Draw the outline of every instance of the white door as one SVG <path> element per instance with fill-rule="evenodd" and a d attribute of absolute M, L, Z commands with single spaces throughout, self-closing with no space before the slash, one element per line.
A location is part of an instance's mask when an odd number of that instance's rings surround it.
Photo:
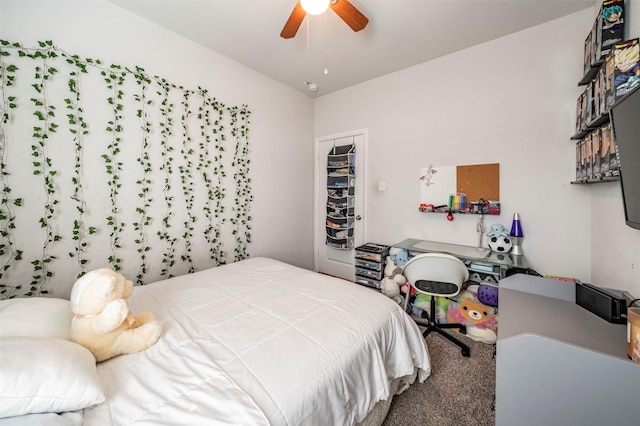
<path fill-rule="evenodd" d="M 343 278 L 351 281 L 355 281 L 355 271 L 354 248 L 366 243 L 366 217 L 364 209 L 365 203 L 365 170 L 366 158 L 365 154 L 367 134 L 365 129 L 343 134 L 330 136 L 316 139 L 315 146 L 316 157 L 315 166 L 315 213 L 314 218 L 315 228 L 314 237 L 316 252 L 314 264 L 316 271 Z M 353 242 L 350 249 L 338 249 L 327 244 L 327 192 L 328 155 L 334 147 L 349 146 L 355 146 L 355 183 L 353 217 Z"/>

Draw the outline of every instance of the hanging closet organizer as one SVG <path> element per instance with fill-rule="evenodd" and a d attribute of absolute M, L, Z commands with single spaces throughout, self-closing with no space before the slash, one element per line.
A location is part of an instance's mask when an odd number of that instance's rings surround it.
<path fill-rule="evenodd" d="M 326 215 L 326 244 L 334 249 L 351 250 L 354 246 L 354 217 L 355 195 L 355 156 L 356 152 L 355 145 L 334 146 L 327 156 L 327 192 Z"/>

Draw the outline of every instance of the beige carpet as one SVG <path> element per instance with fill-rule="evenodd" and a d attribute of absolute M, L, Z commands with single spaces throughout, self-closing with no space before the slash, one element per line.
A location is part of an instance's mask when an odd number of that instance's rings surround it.
<path fill-rule="evenodd" d="M 473 425 L 482 426 L 495 424 L 494 404 L 495 400 L 495 358 L 493 357 L 494 345 L 477 342 L 454 331 L 455 335 L 471 347 L 471 358 L 461 356 L 460 348 L 436 333 L 431 333 L 426 339 L 432 363 L 432 374 L 424 383 L 415 383 L 404 393 L 395 397 L 383 426 L 424 426 Z"/>

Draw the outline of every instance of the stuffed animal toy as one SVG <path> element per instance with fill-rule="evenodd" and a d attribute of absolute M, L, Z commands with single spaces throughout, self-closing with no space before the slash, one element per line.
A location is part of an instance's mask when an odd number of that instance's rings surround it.
<path fill-rule="evenodd" d="M 391 256 L 387 256 L 385 261 L 384 276 L 381 285 L 381 289 L 382 293 L 389 297 L 393 297 L 400 294 L 400 287 L 407 282 L 405 277 L 402 274 L 402 268 L 397 267 Z"/>
<path fill-rule="evenodd" d="M 465 325 L 467 330 L 467 335 L 472 339 L 486 343 L 495 343 L 497 340 L 497 325 L 498 321 L 497 312 L 495 308 L 480 303 L 477 298 L 477 293 L 478 285 L 470 285 L 453 300 L 449 304 L 447 310 L 447 323 L 459 323 Z"/>
<path fill-rule="evenodd" d="M 408 283 L 405 284 L 400 287 L 400 289 L 401 293 L 405 295 L 404 297 L 407 297 L 407 292 L 409 291 L 409 287 L 410 287 Z M 411 287 L 409 297 L 414 296 L 416 292 L 415 289 L 416 288 Z"/>
<path fill-rule="evenodd" d="M 110 269 L 103 268 L 91 271 L 77 280 L 72 289 L 70 300 L 72 310 L 74 314 L 71 325 L 71 339 L 91 351 L 98 362 L 123 354 L 138 352 L 146 349 L 155 343 L 161 335 L 162 327 L 151 312 L 144 312 L 134 317 L 128 308 L 127 301 L 133 291 L 133 284 L 122 275 Z"/>
<path fill-rule="evenodd" d="M 397 267 L 401 268 L 407 263 L 408 259 L 408 253 L 406 250 L 394 247 L 391 247 L 389 251 L 389 256 L 390 254 L 391 259 L 395 264 Z"/>
<path fill-rule="evenodd" d="M 435 297 L 436 305 L 436 322 L 441 323 L 446 323 L 446 314 L 448 307 L 450 303 L 450 299 L 443 297 Z M 424 312 L 429 313 L 430 311 L 430 306 L 431 296 L 427 294 L 422 293 L 418 293 L 415 298 L 414 305 L 415 306 L 423 310 Z"/>
<path fill-rule="evenodd" d="M 392 279 L 385 276 L 382 280 L 380 284 L 380 289 L 382 293 L 388 297 L 392 298 L 395 296 L 400 294 L 400 288 L 398 284 Z"/>

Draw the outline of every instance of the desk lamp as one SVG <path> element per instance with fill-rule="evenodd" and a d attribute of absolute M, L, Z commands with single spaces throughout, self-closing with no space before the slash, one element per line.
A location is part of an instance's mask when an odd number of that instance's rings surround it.
<path fill-rule="evenodd" d="M 523 233 L 520 220 L 518 213 L 514 213 L 510 235 L 513 245 L 511 253 L 515 255 L 523 255 L 523 251 L 521 245 L 523 237 Z"/>

